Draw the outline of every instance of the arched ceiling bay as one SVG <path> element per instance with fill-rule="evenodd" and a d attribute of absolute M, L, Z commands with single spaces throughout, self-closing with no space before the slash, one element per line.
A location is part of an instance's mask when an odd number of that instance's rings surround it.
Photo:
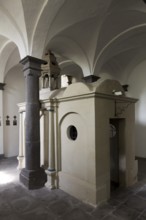
<path fill-rule="evenodd" d="M 71 60 L 82 68 L 84 76 L 91 74 L 98 75 L 103 66 L 116 57 L 116 63 L 119 58 L 119 63 L 122 63 L 122 56 L 134 57 L 130 50 L 140 50 L 145 45 L 146 5 L 142 0 L 124 0 L 126 1 L 117 0 L 60 0 L 0 0 L 0 49 L 2 48 L 7 50 L 7 42 L 10 47 L 12 41 L 17 46 L 20 54 L 20 59 L 27 55 L 31 55 L 35 57 L 42 58 L 44 51 L 50 49 L 54 52 L 62 56 L 67 60 Z M 5 56 L 1 57 L 2 60 Z"/>
<path fill-rule="evenodd" d="M 106 63 L 111 62 L 112 58 L 119 60 L 119 63 L 123 63 L 123 60 L 127 60 L 127 62 L 131 62 L 129 61 L 134 60 L 136 66 L 137 61 L 135 59 L 135 55 L 139 61 L 139 59 L 143 59 L 142 60 L 146 57 L 146 25 L 144 24 L 145 25 L 135 26 L 137 27 L 131 29 L 128 31 L 123 33 L 108 44 L 107 47 L 105 47 L 103 52 L 102 52 L 97 60 L 96 66 L 95 67 L 94 72 L 98 73 L 100 70 Z M 123 68 L 125 67 L 126 63 L 125 63 L 120 66 Z M 132 54 L 131 51 L 134 51 Z"/>
<path fill-rule="evenodd" d="M 61 68 L 61 75 L 66 75 L 73 76 L 78 79 L 81 80 L 82 80 L 83 76 L 83 73 L 81 68 L 73 62 L 70 60 L 65 60 L 67 61 L 63 61 L 59 62 L 60 70 Z"/>
<path fill-rule="evenodd" d="M 28 48 L 27 43 L 27 36 L 26 34 L 25 23 L 23 15 L 23 10 L 22 6 L 21 1 L 17 0 L 12 1 L 8 0 L 1 0 L 0 3 L 0 35 L 4 36 L 16 44 L 19 49 L 19 50 L 21 57 L 25 56 L 27 53 Z"/>
<path fill-rule="evenodd" d="M 103 65 L 114 56 L 122 52 L 126 50 L 128 55 L 128 49 L 131 56 L 130 50 L 134 48 L 140 48 L 145 40 L 144 31 L 138 28 L 145 25 L 146 17 L 146 6 L 143 1 L 133 0 L 122 1 L 118 0 L 104 1 L 97 0 L 93 1 L 88 1 L 79 0 L 78 2 L 70 0 L 71 1 L 64 1 L 64 2 L 58 13 L 54 18 L 49 29 L 45 43 L 46 47 L 71 60 L 81 67 L 85 76 L 91 74 L 98 75 Z"/>
<path fill-rule="evenodd" d="M 20 58 L 24 57 L 27 53 L 27 39 L 25 25 L 23 14 L 23 10 L 22 6 L 21 1 L 17 0 L 12 1 L 8 0 L 1 0 L 0 3 L 0 68 L 0 82 L 4 82 L 4 77 L 6 73 L 6 69 L 8 69 L 8 61 L 13 51 L 17 48 L 17 51 L 19 55 L 19 60 L 17 59 L 13 59 L 14 63 L 19 62 Z"/>
<path fill-rule="evenodd" d="M 67 59 L 71 59 L 83 68 L 84 75 L 89 75 L 92 71 L 92 66 L 93 58 L 95 53 L 96 45 L 96 40 L 98 36 L 98 31 L 100 27 L 100 23 L 102 22 L 102 18 L 107 12 L 109 6 L 112 0 L 107 0 L 106 2 L 102 0 L 85 0 L 87 1 L 81 0 L 76 1 L 70 0 L 62 0 L 58 1 L 53 1 L 52 9 L 51 7 L 48 7 L 51 1 L 48 2 L 40 19 L 38 23 L 38 28 L 36 30 L 34 37 L 34 41 L 35 47 L 33 47 L 33 54 L 38 53 L 42 52 L 46 47 L 54 51 L 67 58 Z M 45 23 L 47 23 L 48 32 L 46 32 Z M 40 42 L 45 42 L 44 48 Z M 50 8 L 51 8 L 51 12 L 49 14 L 48 12 Z M 38 44 L 39 50 L 36 49 Z M 48 15 L 46 17 L 46 10 Z M 40 31 L 38 30 L 45 30 L 45 31 Z M 55 12 L 57 14 L 52 14 Z M 46 33 L 46 37 L 44 34 Z M 40 56 L 39 54 L 36 56 Z"/>
<path fill-rule="evenodd" d="M 8 70 L 12 67 L 19 63 L 20 57 L 18 49 L 14 43 L 10 41 L 7 41 L 7 42 L 1 51 L 0 54 L 0 82 L 3 82 L 4 80 L 4 78 Z M 8 61 L 12 60 L 11 61 L 11 62 Z"/>

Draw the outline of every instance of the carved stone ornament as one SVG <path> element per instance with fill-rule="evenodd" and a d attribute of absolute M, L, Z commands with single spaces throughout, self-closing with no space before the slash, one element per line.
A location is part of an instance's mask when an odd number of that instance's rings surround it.
<path fill-rule="evenodd" d="M 60 69 L 58 64 L 56 60 L 56 58 L 52 52 L 51 51 L 47 51 L 49 52 L 46 52 L 43 58 L 47 63 L 48 64 L 42 64 L 41 67 L 42 71 L 41 74 L 42 88 L 50 88 L 50 90 L 58 89 L 58 79 L 60 75 Z"/>

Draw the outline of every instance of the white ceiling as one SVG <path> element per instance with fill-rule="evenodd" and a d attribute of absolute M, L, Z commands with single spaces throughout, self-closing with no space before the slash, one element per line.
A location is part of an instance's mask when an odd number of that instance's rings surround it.
<path fill-rule="evenodd" d="M 145 58 L 146 54 L 146 4 L 141 0 L 12 0 L 0 0 L 0 62 L 4 65 L 0 73 L 0 80 L 2 80 L 7 69 L 6 66 L 12 66 L 12 60 L 13 60 L 14 64 L 27 55 L 31 55 L 35 57 L 42 58 L 44 51 L 50 49 L 57 54 L 65 58 L 63 60 L 70 60 L 82 68 L 84 76 L 92 74 L 98 75 L 102 69 L 106 69 L 107 68 L 114 72 L 113 68 L 114 64 L 119 70 L 119 72 L 128 65 L 127 58 L 133 66 L 132 59 L 136 64 L 136 62 Z M 11 59 L 9 57 L 15 54 L 17 59 Z M 20 55 L 20 57 L 18 56 L 17 47 Z M 11 60 L 11 65 L 7 64 Z"/>

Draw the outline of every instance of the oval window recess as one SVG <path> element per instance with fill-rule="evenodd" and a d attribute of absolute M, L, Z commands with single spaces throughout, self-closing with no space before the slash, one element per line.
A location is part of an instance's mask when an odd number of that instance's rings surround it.
<path fill-rule="evenodd" d="M 68 127 L 67 132 L 68 138 L 74 141 L 77 139 L 78 134 L 77 130 L 75 126 L 72 125 Z"/>

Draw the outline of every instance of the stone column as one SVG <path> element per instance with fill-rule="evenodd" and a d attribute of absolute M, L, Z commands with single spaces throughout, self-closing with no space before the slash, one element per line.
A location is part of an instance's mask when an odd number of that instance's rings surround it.
<path fill-rule="evenodd" d="M 54 107 L 51 107 L 48 109 L 49 113 L 49 165 L 48 170 L 52 172 L 53 171 L 55 171 L 55 151 L 54 140 L 55 142 L 54 137 Z"/>
<path fill-rule="evenodd" d="M 22 170 L 20 169 L 25 168 L 25 111 L 26 111 L 25 107 L 25 103 L 20 103 L 18 104 L 19 110 L 19 154 L 17 158 L 18 160 L 18 164 L 17 169 L 18 169 Z"/>
<path fill-rule="evenodd" d="M 17 158 L 18 160 L 18 164 L 17 169 L 21 169 L 22 167 L 22 161 L 24 157 L 23 152 L 23 112 L 19 111 L 19 154 Z"/>
<path fill-rule="evenodd" d="M 4 149 L 3 148 L 4 144 L 4 140 L 2 139 L 4 139 L 3 134 L 4 129 L 3 122 L 3 92 L 5 84 L 4 83 L 0 83 L 0 158 L 4 156 Z"/>
<path fill-rule="evenodd" d="M 40 129 L 41 127 L 40 132 L 40 137 L 41 145 L 40 143 L 41 151 L 40 149 L 41 155 L 41 166 L 45 168 L 49 167 L 48 166 L 48 163 L 46 163 L 47 159 L 46 161 L 47 154 L 46 156 L 46 139 L 45 134 L 46 130 L 45 123 L 46 118 L 45 115 L 45 110 L 42 109 L 40 119 Z"/>
<path fill-rule="evenodd" d="M 43 168 L 40 167 L 40 113 L 39 92 L 39 78 L 41 74 L 41 66 L 44 62 L 45 61 L 29 56 L 28 56 L 19 62 L 24 65 L 23 71 L 24 71 L 26 90 L 26 109 L 25 130 L 25 168 L 21 170 L 20 177 L 20 181 L 29 189 L 35 189 L 43 187 L 45 183 L 47 180 L 47 176 Z"/>
<path fill-rule="evenodd" d="M 56 174 L 55 165 L 55 141 L 54 124 L 54 107 L 51 102 L 50 105 L 47 109 L 49 113 L 49 147 L 48 151 L 49 155 L 48 154 L 49 158 L 49 163 L 48 170 L 46 171 L 49 177 L 51 178 L 49 178 L 50 186 L 49 184 L 50 189 L 52 189 L 56 188 L 55 183 Z"/>

